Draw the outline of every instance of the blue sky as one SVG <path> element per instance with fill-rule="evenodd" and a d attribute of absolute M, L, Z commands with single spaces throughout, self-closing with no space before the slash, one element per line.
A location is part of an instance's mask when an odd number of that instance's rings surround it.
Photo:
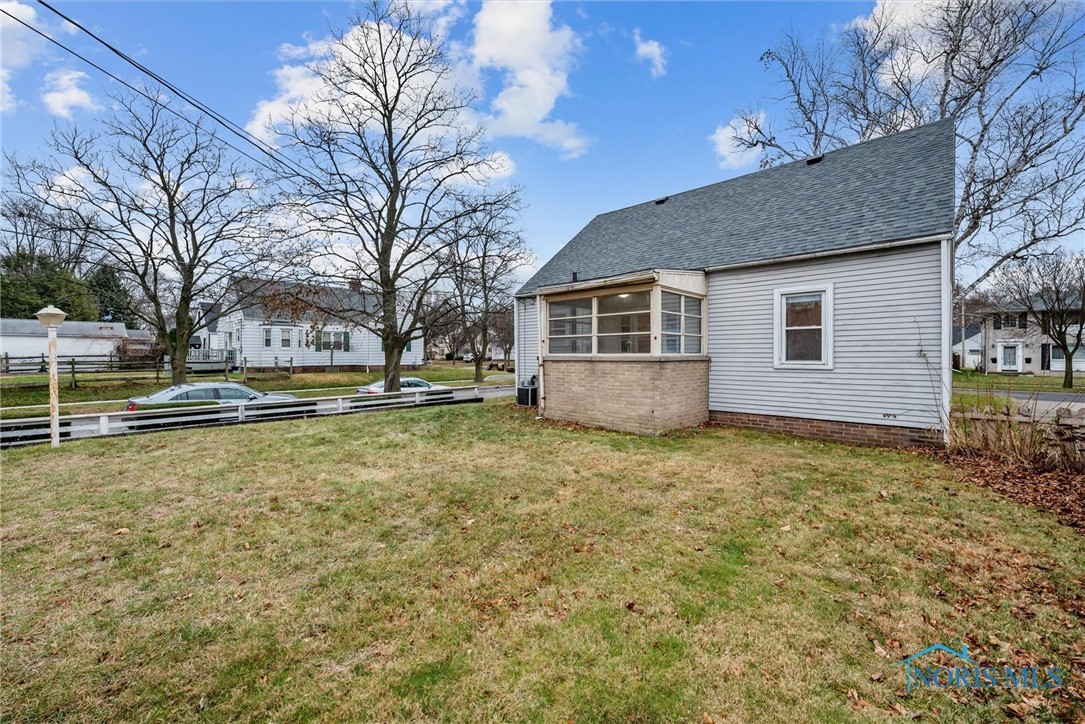
<path fill-rule="evenodd" d="M 445 24 L 465 72 L 483 90 L 478 109 L 490 118 L 492 148 L 508 154 L 515 168 L 512 178 L 524 188 L 523 226 L 529 245 L 544 262 L 596 214 L 756 170 L 755 158 L 719 157 L 710 136 L 740 108 L 760 107 L 780 92 L 757 58 L 791 28 L 816 35 L 869 13 L 873 3 L 490 2 L 478 3 L 436 2 L 424 8 Z M 295 2 L 68 2 L 55 6 L 235 122 L 259 126 L 258 104 L 289 96 L 303 47 L 345 24 L 356 7 L 349 3 Z M 111 80 L 3 18 L 3 79 L 5 86 L 0 134 L 4 150 L 30 156 L 40 151 L 42 137 L 53 122 L 89 125 L 107 104 Z M 3 0 L 2 6 L 130 82 L 141 82 L 140 74 L 85 36 L 61 25 L 47 10 L 32 3 Z"/>

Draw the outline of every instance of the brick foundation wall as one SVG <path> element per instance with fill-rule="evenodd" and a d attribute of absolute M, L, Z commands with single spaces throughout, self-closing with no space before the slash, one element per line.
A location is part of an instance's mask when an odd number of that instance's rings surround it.
<path fill-rule="evenodd" d="M 721 424 L 767 431 L 786 433 L 804 437 L 851 444 L 885 447 L 939 446 L 943 444 L 942 432 L 936 430 L 896 426 L 810 419 L 736 412 L 710 411 L 710 422 Z"/>
<path fill-rule="evenodd" d="M 708 420 L 708 358 L 696 357 L 688 359 L 620 360 L 591 358 L 582 360 L 544 359 L 543 413 L 545 417 L 640 434 L 656 435 L 668 430 L 699 425 Z"/>

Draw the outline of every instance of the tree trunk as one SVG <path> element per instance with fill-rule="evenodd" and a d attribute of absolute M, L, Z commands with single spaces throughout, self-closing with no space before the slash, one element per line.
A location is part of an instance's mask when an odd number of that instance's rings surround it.
<path fill-rule="evenodd" d="M 1073 363 L 1072 356 L 1064 351 L 1065 359 L 1065 366 L 1062 387 L 1066 389 L 1073 389 Z"/>
<path fill-rule="evenodd" d="M 187 360 L 187 345 L 178 340 L 169 352 L 171 372 L 171 381 L 173 385 L 187 383 L 187 374 L 186 370 Z"/>
<path fill-rule="evenodd" d="M 480 354 L 475 356 L 474 363 L 474 383 L 482 383 L 484 379 L 483 372 L 483 359 L 484 355 Z"/>
<path fill-rule="evenodd" d="M 385 339 L 385 347 L 384 392 L 396 392 L 400 391 L 400 367 L 403 350 L 405 346 L 397 341 L 393 342 Z"/>

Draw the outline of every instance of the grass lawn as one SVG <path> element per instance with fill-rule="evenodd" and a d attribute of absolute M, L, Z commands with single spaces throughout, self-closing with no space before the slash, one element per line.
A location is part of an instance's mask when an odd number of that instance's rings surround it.
<path fill-rule="evenodd" d="M 1061 371 L 1032 375 L 1011 375 L 993 374 L 987 375 L 977 372 L 967 372 L 953 371 L 953 388 L 966 388 L 986 390 L 1056 391 L 1075 392 L 1085 392 L 1085 373 L 1074 373 L 1074 390 L 1066 390 L 1062 387 L 1063 375 Z"/>
<path fill-rule="evenodd" d="M 657 439 L 536 422 L 531 412 L 491 403 L 135 436 L 3 452 L 1 716 L 5 719 L 145 719 L 669 721 L 868 721 L 907 711 L 938 721 L 1001 721 L 1015 708 L 1031 719 L 1069 717 L 1085 691 L 1085 538 L 1050 517 L 964 483 L 923 455 L 847 447 L 724 428 L 689 431 Z M 906 692 L 899 659 L 935 643 L 960 648 L 989 666 L 1058 666 L 1074 672 L 1062 690 L 1022 693 L 1006 689 Z"/>
<path fill-rule="evenodd" d="M 67 386 L 67 380 L 62 373 L 60 378 L 59 397 L 61 403 L 89 403 L 68 408 L 69 413 L 94 412 L 117 408 L 116 403 L 104 406 L 95 401 L 122 399 L 153 393 L 170 385 L 169 377 L 165 374 L 157 383 L 152 375 L 134 375 L 126 379 L 110 375 L 111 380 L 84 374 L 79 377 L 79 387 L 74 390 Z M 259 391 L 301 391 L 318 388 L 337 388 L 298 396 L 322 396 L 351 393 L 358 387 L 383 379 L 382 373 L 345 372 L 341 373 L 298 373 L 289 379 L 269 380 L 250 380 L 247 385 Z M 7 376 L 0 384 L 0 406 L 10 406 L 48 404 L 47 378 L 40 376 Z M 473 368 L 460 365 L 456 367 L 445 365 L 414 371 L 403 370 L 402 376 L 414 376 L 434 382 L 469 380 L 473 379 Z M 212 375 L 190 375 L 190 381 L 222 381 L 222 374 Z M 507 373 L 483 371 L 486 376 L 503 375 Z M 504 384 L 511 384 L 512 377 L 500 377 Z M 241 381 L 241 375 L 230 375 L 234 381 Z"/>

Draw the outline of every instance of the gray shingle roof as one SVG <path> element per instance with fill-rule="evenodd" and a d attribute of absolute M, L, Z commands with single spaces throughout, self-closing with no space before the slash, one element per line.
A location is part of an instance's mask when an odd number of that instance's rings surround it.
<path fill-rule="evenodd" d="M 124 323 L 77 321 L 65 321 L 57 329 L 57 337 L 123 338 L 128 336 Z M 24 320 L 7 318 L 0 320 L 0 336 L 16 336 L 47 337 L 47 331 L 37 319 Z"/>
<path fill-rule="evenodd" d="M 517 291 L 522 296 L 540 287 L 571 282 L 574 271 L 582 282 L 651 269 L 701 270 L 715 266 L 759 262 L 952 232 L 954 208 L 955 139 L 953 121 L 949 119 L 826 153 L 820 162 L 798 161 L 670 196 L 663 204 L 652 201 L 597 216 Z"/>
<path fill-rule="evenodd" d="M 239 308 L 245 318 L 263 320 L 308 319 L 311 313 L 322 313 L 333 319 L 353 321 L 375 313 L 379 308 L 379 301 L 375 295 L 346 287 L 285 281 L 274 281 L 240 277 L 231 281 L 234 292 L 242 299 Z"/>

